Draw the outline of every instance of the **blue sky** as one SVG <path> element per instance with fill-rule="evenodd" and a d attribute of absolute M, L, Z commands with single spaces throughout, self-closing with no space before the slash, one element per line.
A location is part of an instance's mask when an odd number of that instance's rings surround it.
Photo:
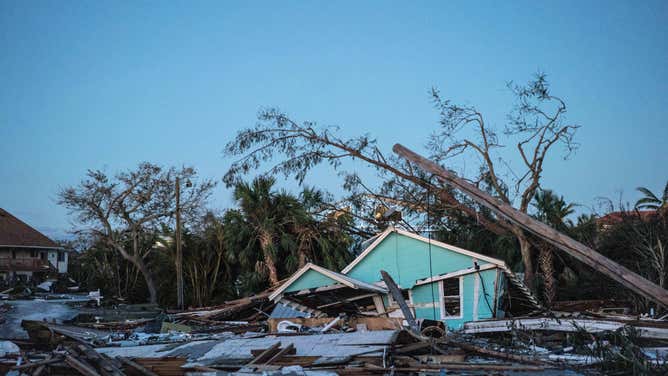
<path fill-rule="evenodd" d="M 259 108 L 276 105 L 298 119 L 339 125 L 344 135 L 371 133 L 388 153 L 396 141 L 419 150 L 436 127 L 437 115 L 427 93 L 436 86 L 448 97 L 479 107 L 489 123 L 501 128 L 513 101 L 504 84 L 510 80 L 525 82 L 538 70 L 548 73 L 554 93 L 565 99 L 569 107 L 568 119 L 583 126 L 577 136 L 582 148 L 566 162 L 556 157 L 546 167 L 544 185 L 587 207 L 594 204 L 598 196 L 633 201 L 638 197 L 634 189 L 641 184 L 659 192 L 668 178 L 666 143 L 668 139 L 668 2 L 624 2 L 461 2 L 119 2 L 0 1 L 0 71 L 3 79 L 0 94 L 0 206 L 50 234 L 64 233 L 70 226 L 66 211 L 54 203 L 59 188 L 77 183 L 89 168 L 114 172 L 146 160 L 165 165 L 195 165 L 203 176 L 220 179 L 230 162 L 222 156 L 222 147 L 240 129 L 253 125 Z M 339 181 L 322 171 L 307 182 L 340 193 Z M 210 206 L 221 208 L 231 205 L 230 193 L 221 186 L 217 188 Z"/>

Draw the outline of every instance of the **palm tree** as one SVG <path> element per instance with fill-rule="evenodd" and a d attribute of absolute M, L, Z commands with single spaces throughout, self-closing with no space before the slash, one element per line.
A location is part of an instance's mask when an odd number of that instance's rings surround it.
<path fill-rule="evenodd" d="M 660 198 L 647 188 L 645 187 L 638 187 L 637 190 L 642 193 L 643 193 L 644 197 L 640 199 L 636 202 L 635 209 L 642 209 L 655 210 L 659 215 L 664 216 L 668 213 L 668 180 L 663 191 L 662 197 Z"/>
<path fill-rule="evenodd" d="M 535 196 L 533 206 L 537 211 L 535 216 L 543 222 L 560 231 L 564 231 L 572 226 L 572 222 L 566 218 L 568 216 L 574 212 L 575 204 L 571 203 L 567 204 L 562 196 L 557 196 L 552 190 L 540 190 Z"/>
<path fill-rule="evenodd" d="M 293 231 L 296 241 L 296 257 L 300 268 L 309 261 L 334 270 L 341 269 L 350 259 L 349 247 L 352 243 L 352 238 L 344 229 L 351 225 L 351 217 L 343 215 L 334 215 L 332 210 L 326 203 L 326 194 L 317 189 L 307 187 L 299 195 L 300 207 L 294 212 Z"/>
<path fill-rule="evenodd" d="M 566 217 L 574 212 L 574 203 L 566 203 L 562 196 L 558 196 L 550 190 L 541 190 L 536 193 L 532 206 L 536 209 L 535 217 L 545 223 L 559 231 L 566 231 L 572 227 L 572 222 Z M 543 273 L 544 285 L 544 296 L 548 303 L 552 302 L 556 296 L 556 281 L 554 269 L 554 259 L 552 246 L 547 243 L 542 242 L 540 247 L 539 260 L 540 267 Z"/>
<path fill-rule="evenodd" d="M 291 196 L 285 193 L 277 193 L 272 191 L 276 179 L 269 177 L 258 177 L 250 184 L 243 182 L 237 184 L 234 191 L 234 197 L 238 204 L 245 223 L 251 228 L 249 242 L 243 252 L 246 257 L 250 257 L 257 241 L 262 252 L 261 261 L 256 262 L 256 269 L 267 273 L 271 286 L 279 283 L 279 272 L 276 264 L 278 249 L 276 242 L 282 237 L 286 223 L 290 219 L 290 214 L 297 205 L 297 201 Z"/>

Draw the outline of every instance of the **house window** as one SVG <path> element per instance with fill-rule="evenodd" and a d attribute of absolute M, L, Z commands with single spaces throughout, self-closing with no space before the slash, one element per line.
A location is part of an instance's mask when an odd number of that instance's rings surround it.
<path fill-rule="evenodd" d="M 16 259 L 16 250 L 12 250 L 12 258 L 15 259 Z"/>
<path fill-rule="evenodd" d="M 42 260 L 46 260 L 46 252 L 40 252 L 40 259 Z"/>
<path fill-rule="evenodd" d="M 31 258 L 36 258 L 38 253 L 38 251 L 36 250 L 31 250 Z"/>
<path fill-rule="evenodd" d="M 440 282 L 439 288 L 441 295 L 441 315 L 443 319 L 452 318 L 462 318 L 462 293 L 463 277 L 458 278 L 452 278 L 446 279 Z"/>
<path fill-rule="evenodd" d="M 58 255 L 57 260 L 59 262 L 63 262 L 65 261 L 64 252 L 62 251 L 58 251 Z"/>

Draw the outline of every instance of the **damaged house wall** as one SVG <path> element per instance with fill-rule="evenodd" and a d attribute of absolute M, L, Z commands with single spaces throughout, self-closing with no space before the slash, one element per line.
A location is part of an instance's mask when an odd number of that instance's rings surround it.
<path fill-rule="evenodd" d="M 308 270 L 288 287 L 284 292 L 290 292 L 313 288 L 322 287 L 339 283 L 335 280 L 314 270 Z"/>
<path fill-rule="evenodd" d="M 407 301 L 416 318 L 444 321 L 450 329 L 460 329 L 465 322 L 477 320 L 503 317 L 499 298 L 504 291 L 505 264 L 500 260 L 429 239 L 400 229 L 388 228 L 350 264 L 339 273 L 312 265 L 300 270 L 273 294 L 271 300 L 278 301 L 285 297 L 289 299 L 303 298 L 326 291 L 330 295 L 336 291 L 339 295 L 345 290 L 334 290 L 342 284 L 366 294 L 378 294 L 383 297 L 374 301 L 377 313 L 395 317 L 404 316 L 387 292 L 375 291 L 369 287 L 384 286 L 379 270 L 386 270 L 406 293 Z M 309 305 L 302 299 L 302 304 Z"/>
<path fill-rule="evenodd" d="M 462 292 L 461 297 L 461 310 L 459 315 L 447 315 L 441 296 L 443 291 L 440 281 L 414 286 L 411 290 L 412 304 L 416 318 L 439 320 L 444 320 L 450 329 L 460 329 L 466 322 L 499 317 L 503 317 L 503 313 L 499 308 L 498 290 L 502 290 L 502 286 L 496 287 L 497 275 L 500 282 L 503 278 L 499 269 L 495 268 L 452 278 L 457 280 L 461 279 Z M 432 304 L 432 286 L 436 302 Z"/>

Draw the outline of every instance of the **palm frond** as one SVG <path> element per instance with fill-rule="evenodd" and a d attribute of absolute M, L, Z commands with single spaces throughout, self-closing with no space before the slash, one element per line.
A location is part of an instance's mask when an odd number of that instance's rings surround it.
<path fill-rule="evenodd" d="M 644 194 L 646 198 L 650 198 L 659 201 L 658 197 L 650 190 L 648 188 L 644 187 L 638 187 L 637 190 L 638 191 Z"/>

